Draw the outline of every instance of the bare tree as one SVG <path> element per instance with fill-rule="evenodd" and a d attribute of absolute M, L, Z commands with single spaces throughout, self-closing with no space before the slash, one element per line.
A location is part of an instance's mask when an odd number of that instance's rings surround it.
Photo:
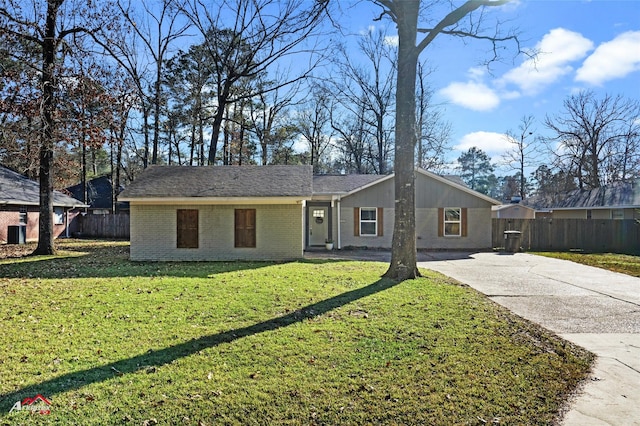
<path fill-rule="evenodd" d="M 330 112 L 333 107 L 330 101 L 328 91 L 317 88 L 312 91 L 312 97 L 298 112 L 296 122 L 296 126 L 301 136 L 307 143 L 309 147 L 309 162 L 313 167 L 314 173 L 319 173 L 322 168 L 322 158 L 330 147 L 332 135 L 330 125 Z"/>
<path fill-rule="evenodd" d="M 504 5 L 509 0 L 469 0 L 452 10 L 436 22 L 435 26 L 419 27 L 418 21 L 423 3 L 425 13 L 429 12 L 427 6 L 438 3 L 435 1 L 405 0 L 372 0 L 383 9 L 382 16 L 387 16 L 395 22 L 398 30 L 398 66 L 396 100 L 395 155 L 394 159 L 395 179 L 395 208 L 394 231 L 392 243 L 392 259 L 386 277 L 401 280 L 413 278 L 420 275 L 417 266 L 415 224 L 415 176 L 414 172 L 416 140 L 416 104 L 415 99 L 416 87 L 417 65 L 420 54 L 439 34 L 487 40 L 493 44 L 497 56 L 496 44 L 501 41 L 516 39 L 514 35 L 501 36 L 497 31 L 492 35 L 485 35 L 481 33 L 483 26 L 479 25 L 482 15 L 473 17 L 472 12 L 487 7 Z M 465 28 L 458 23 L 466 17 L 470 18 L 464 21 L 470 25 Z M 419 32 L 421 39 L 417 40 Z"/>
<path fill-rule="evenodd" d="M 363 130 L 371 135 L 373 147 L 369 147 L 370 160 L 374 169 L 377 174 L 387 174 L 389 167 L 389 156 L 392 145 L 392 133 L 389 129 L 393 119 L 394 97 L 396 74 L 396 50 L 393 44 L 388 43 L 384 31 L 380 30 L 373 30 L 361 36 L 358 41 L 358 47 L 365 59 L 364 63 L 354 63 L 353 54 L 343 45 L 339 47 L 341 55 L 337 63 L 341 76 L 341 80 L 334 80 L 332 85 L 338 93 L 343 107 L 362 120 L 364 125 Z"/>
<path fill-rule="evenodd" d="M 288 108 L 296 105 L 294 99 L 300 87 L 299 83 L 294 84 L 286 90 L 280 87 L 270 91 L 265 91 L 260 88 L 269 86 L 270 82 L 264 82 L 260 80 L 257 83 L 258 92 L 255 97 L 254 101 L 249 104 L 251 119 L 251 129 L 256 135 L 261 151 L 260 157 L 262 165 L 267 165 L 269 161 L 269 151 L 277 142 L 279 135 L 282 135 L 281 130 L 287 126 L 283 119 L 288 117 L 286 113 Z"/>
<path fill-rule="evenodd" d="M 519 194 L 522 199 L 526 199 L 526 178 L 524 173 L 525 167 L 534 166 L 534 162 L 538 153 L 538 148 L 535 143 L 536 139 L 534 126 L 535 118 L 531 115 L 523 116 L 516 132 L 510 130 L 506 132 L 505 136 L 506 140 L 510 145 L 510 149 L 503 154 L 502 158 L 507 165 L 518 172 L 519 184 Z"/>
<path fill-rule="evenodd" d="M 432 104 L 433 91 L 428 84 L 427 79 L 431 71 L 426 67 L 424 63 L 418 63 L 417 74 L 416 109 L 417 155 L 417 166 L 437 173 L 443 169 L 445 165 L 445 155 L 449 147 L 449 143 L 451 135 L 451 124 L 443 119 L 441 109 Z"/>
<path fill-rule="evenodd" d="M 19 49 L 20 46 L 35 45 L 42 53 L 38 63 L 29 63 L 30 67 L 39 68 L 41 100 L 40 109 L 39 172 L 40 209 L 39 230 L 39 239 L 34 254 L 54 254 L 53 199 L 53 168 L 54 152 L 58 130 L 56 117 L 58 113 L 56 93 L 59 87 L 60 65 L 66 57 L 72 55 L 75 49 L 79 49 L 83 40 L 82 36 L 92 32 L 103 26 L 107 27 L 105 19 L 112 14 L 106 9 L 111 5 L 106 1 L 100 9 L 93 7 L 91 0 L 48 0 L 44 3 L 35 1 L 30 4 L 11 0 L 3 0 L 0 4 L 0 31 L 3 37 L 18 39 L 24 42 L 12 45 L 19 50 L 10 52 L 14 57 L 27 58 Z"/>
<path fill-rule="evenodd" d="M 375 169 L 371 165 L 371 154 L 370 150 L 372 143 L 369 139 L 371 134 L 366 131 L 367 124 L 364 118 L 365 113 L 365 102 L 358 102 L 359 109 L 354 113 L 345 114 L 332 109 L 330 119 L 332 129 L 337 133 L 337 148 L 340 153 L 341 158 L 338 159 L 343 172 L 360 174 L 375 173 Z"/>
<path fill-rule="evenodd" d="M 558 166 L 577 179 L 579 189 L 589 189 L 619 181 L 623 181 L 638 175 L 638 168 L 631 165 L 638 165 L 640 141 L 640 102 L 617 96 L 606 95 L 599 100 L 592 91 L 582 91 L 569 97 L 563 102 L 564 110 L 561 114 L 545 117 L 544 125 L 556 134 L 547 141 L 556 143 L 559 148 L 555 150 Z"/>
<path fill-rule="evenodd" d="M 156 2 L 152 4 L 147 0 L 139 0 L 133 3 L 129 0 L 119 0 L 117 4 L 121 17 L 135 36 L 133 40 L 127 37 L 120 39 L 118 43 L 114 43 L 112 39 L 103 39 L 102 43 L 119 63 L 126 69 L 136 82 L 141 96 L 141 102 L 151 104 L 143 106 L 145 122 L 143 131 L 145 138 L 145 155 L 143 159 L 145 168 L 149 160 L 149 132 L 148 117 L 153 114 L 153 139 L 151 145 L 151 164 L 156 164 L 158 160 L 161 116 L 161 112 L 164 102 L 162 91 L 162 79 L 165 66 L 172 46 L 179 38 L 183 37 L 190 26 L 178 21 L 179 13 L 174 0 L 162 0 L 157 8 Z M 149 75 L 145 75 L 147 64 L 154 69 Z M 146 57 L 141 64 L 138 58 L 142 51 Z M 150 80 L 149 84 L 145 81 L 148 76 Z"/>
<path fill-rule="evenodd" d="M 208 164 L 215 164 L 217 144 L 227 105 L 243 98 L 251 98 L 257 93 L 270 91 L 293 83 L 307 77 L 313 64 L 307 69 L 283 81 L 274 81 L 271 85 L 249 91 L 235 91 L 236 87 L 266 74 L 281 61 L 288 57 L 292 57 L 306 49 L 305 44 L 318 28 L 330 2 L 324 1 L 289 0 L 285 1 L 269 0 L 229 0 L 221 2 L 214 8 L 209 7 L 208 3 L 201 0 L 188 0 L 182 10 L 201 33 L 204 39 L 203 44 L 210 56 L 210 65 L 216 91 L 216 110 L 213 118 L 211 142 L 208 155 Z"/>

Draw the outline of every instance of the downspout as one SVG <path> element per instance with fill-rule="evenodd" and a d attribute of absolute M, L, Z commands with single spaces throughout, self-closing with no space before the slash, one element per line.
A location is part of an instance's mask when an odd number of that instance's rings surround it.
<path fill-rule="evenodd" d="M 306 221 L 307 213 L 306 215 L 307 205 L 307 200 L 302 200 L 302 225 L 303 231 L 301 237 L 301 243 L 302 253 L 304 257 L 304 254 L 306 243 L 307 226 Z"/>
<path fill-rule="evenodd" d="M 65 238 L 69 239 L 69 210 L 67 209 L 65 209 Z"/>
<path fill-rule="evenodd" d="M 336 241 L 337 245 L 337 249 L 341 250 L 341 213 L 340 202 L 340 198 L 337 198 L 335 201 L 337 213 L 337 237 Z"/>

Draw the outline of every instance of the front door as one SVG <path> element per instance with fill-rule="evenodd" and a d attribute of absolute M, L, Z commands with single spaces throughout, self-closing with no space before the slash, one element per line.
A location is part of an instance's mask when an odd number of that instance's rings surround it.
<path fill-rule="evenodd" d="M 325 240 L 328 236 L 328 207 L 319 207 L 311 206 L 309 209 L 309 246 L 325 245 Z"/>

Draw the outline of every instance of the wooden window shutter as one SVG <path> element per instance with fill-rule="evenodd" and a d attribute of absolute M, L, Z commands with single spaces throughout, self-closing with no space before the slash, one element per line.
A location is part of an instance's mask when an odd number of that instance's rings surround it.
<path fill-rule="evenodd" d="M 235 223 L 234 227 L 235 239 L 235 248 L 244 247 L 256 248 L 256 209 L 235 209 Z"/>
<path fill-rule="evenodd" d="M 467 208 L 461 208 L 461 236 L 466 238 L 467 234 Z"/>
<path fill-rule="evenodd" d="M 438 208 L 437 221 L 438 237 L 443 237 L 444 235 L 444 208 Z"/>
<path fill-rule="evenodd" d="M 378 209 L 377 207 L 377 236 L 383 236 L 383 208 L 379 207 Z"/>
<path fill-rule="evenodd" d="M 177 209 L 177 248 L 198 248 L 198 210 L 194 209 Z"/>
<path fill-rule="evenodd" d="M 360 234 L 360 209 L 356 207 L 355 209 L 354 207 L 354 236 L 359 236 Z"/>

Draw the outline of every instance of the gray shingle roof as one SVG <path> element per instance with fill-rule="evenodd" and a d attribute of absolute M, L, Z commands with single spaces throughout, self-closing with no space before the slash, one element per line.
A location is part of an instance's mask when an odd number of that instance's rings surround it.
<path fill-rule="evenodd" d="M 119 200 L 125 200 L 139 198 L 174 198 L 194 197 L 201 198 L 238 197 L 310 197 L 312 193 L 312 166 L 288 166 L 284 165 L 256 166 L 151 166 L 138 176 L 120 195 Z"/>
<path fill-rule="evenodd" d="M 313 192 L 316 194 L 332 194 L 347 193 L 370 184 L 386 177 L 385 175 L 379 175 L 355 174 L 353 175 L 319 175 L 313 177 Z"/>
<path fill-rule="evenodd" d="M 634 182 L 622 182 L 589 190 L 574 190 L 564 194 L 558 194 L 548 197 L 532 197 L 526 200 L 526 204 L 537 209 L 553 208 L 558 209 L 581 208 L 602 208 L 611 207 L 615 208 L 628 207 L 640 207 L 640 181 Z"/>
<path fill-rule="evenodd" d="M 39 183 L 31 180 L 20 174 L 4 167 L 0 166 L 0 205 L 39 205 Z M 57 207 L 86 207 L 82 202 L 55 190 L 53 196 L 53 205 Z"/>

